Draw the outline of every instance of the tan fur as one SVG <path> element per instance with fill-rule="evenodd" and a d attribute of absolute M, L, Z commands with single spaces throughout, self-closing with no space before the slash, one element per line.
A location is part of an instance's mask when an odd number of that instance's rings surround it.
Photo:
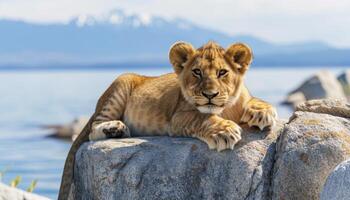
<path fill-rule="evenodd" d="M 195 137 L 207 143 L 210 149 L 221 151 L 227 149 L 232 149 L 241 138 L 241 129 L 238 123 L 242 122 L 252 126 L 256 126 L 261 129 L 274 125 L 277 116 L 274 108 L 269 104 L 250 95 L 243 82 L 245 72 L 247 71 L 252 60 L 252 50 L 244 44 L 234 44 L 225 50 L 214 42 L 210 42 L 198 49 L 194 49 L 189 43 L 179 42 L 172 46 L 169 55 L 169 59 L 173 66 L 175 73 L 168 74 L 157 77 L 149 77 L 133 74 L 124 74 L 116 79 L 99 100 L 94 114 L 87 125 L 73 144 L 66 161 L 59 195 L 59 199 L 67 199 L 73 178 L 74 157 L 76 152 L 82 143 L 89 140 L 98 140 L 108 138 L 117 138 L 135 136 L 162 135 Z"/>

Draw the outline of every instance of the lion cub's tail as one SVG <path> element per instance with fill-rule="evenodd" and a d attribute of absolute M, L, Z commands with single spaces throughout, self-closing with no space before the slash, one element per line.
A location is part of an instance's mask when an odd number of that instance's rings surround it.
<path fill-rule="evenodd" d="M 68 155 L 66 159 L 62 176 L 60 188 L 58 198 L 58 200 L 67 200 L 69 196 L 73 180 L 73 176 L 75 160 L 75 155 L 79 148 L 84 142 L 89 141 L 88 136 L 91 129 L 90 128 L 93 121 L 94 117 L 92 116 L 87 124 L 73 143 L 69 151 Z"/>
<path fill-rule="evenodd" d="M 104 104 L 110 97 L 113 93 L 115 88 L 115 84 L 117 81 L 116 79 L 108 88 L 99 99 L 96 106 L 95 112 L 89 120 L 87 124 L 73 143 L 66 159 L 63 173 L 60 188 L 58 199 L 59 200 L 67 200 L 69 197 L 70 192 L 74 176 L 75 155 L 81 145 L 85 142 L 89 141 L 89 135 L 91 131 L 92 124 L 94 121 L 96 116 L 102 109 Z"/>

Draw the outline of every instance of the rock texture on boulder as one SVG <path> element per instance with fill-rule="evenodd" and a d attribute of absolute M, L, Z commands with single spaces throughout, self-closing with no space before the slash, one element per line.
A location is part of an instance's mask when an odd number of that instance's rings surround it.
<path fill-rule="evenodd" d="M 76 162 L 74 172 L 74 182 L 70 196 L 76 199 L 221 199 L 296 200 L 318 200 L 324 184 L 328 176 L 335 167 L 350 156 L 350 132 L 349 109 L 347 104 L 341 101 L 317 100 L 300 105 L 287 124 L 280 123 L 271 133 L 247 132 L 242 135 L 243 139 L 232 151 L 217 152 L 209 149 L 205 143 L 193 138 L 152 137 L 120 139 L 113 139 L 96 142 L 89 142 L 83 145 L 76 154 Z"/>
<path fill-rule="evenodd" d="M 336 167 L 332 172 L 327 179 L 326 183 L 321 194 L 321 200 L 348 200 L 350 197 L 350 159 L 347 159 L 349 160 L 343 162 Z"/>
<path fill-rule="evenodd" d="M 320 71 L 313 76 L 308 79 L 303 83 L 296 89 L 288 94 L 287 98 L 284 103 L 288 104 L 292 104 L 294 107 L 303 102 L 308 100 L 328 98 L 338 99 L 345 100 L 346 98 L 342 87 L 335 76 L 331 72 L 327 71 Z"/>
<path fill-rule="evenodd" d="M 2 183 L 0 183 L 0 200 L 50 200 L 47 198 L 34 194 L 23 191 L 19 189 L 8 186 Z"/>
<path fill-rule="evenodd" d="M 321 100 L 311 100 L 304 103 L 300 104 L 296 107 L 296 111 L 305 111 L 310 112 L 327 114 L 331 115 L 345 118 L 349 118 L 350 116 L 350 105 L 348 102 L 340 100 L 327 99 L 323 99 Z"/>

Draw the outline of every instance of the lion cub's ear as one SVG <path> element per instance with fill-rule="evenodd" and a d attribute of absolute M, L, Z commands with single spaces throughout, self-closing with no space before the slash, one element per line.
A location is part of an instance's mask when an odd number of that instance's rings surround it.
<path fill-rule="evenodd" d="M 234 66 L 236 67 L 239 72 L 243 74 L 248 69 L 250 64 L 251 64 L 253 58 L 253 54 L 251 49 L 248 45 L 241 43 L 236 43 L 227 48 L 225 55 L 227 58 L 227 59 L 231 61 Z"/>
<path fill-rule="evenodd" d="M 170 49 L 169 55 L 169 59 L 177 75 L 178 74 L 182 71 L 184 63 L 186 63 L 191 56 L 194 55 L 195 51 L 196 51 L 192 45 L 188 43 L 184 42 L 175 42 Z"/>

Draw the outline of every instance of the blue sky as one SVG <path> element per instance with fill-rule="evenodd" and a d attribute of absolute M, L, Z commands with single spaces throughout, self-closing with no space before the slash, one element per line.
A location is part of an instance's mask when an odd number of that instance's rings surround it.
<path fill-rule="evenodd" d="M 196 24 L 209 28 L 221 31 L 232 35 L 239 34 L 249 34 L 270 41 L 278 43 L 287 43 L 300 42 L 310 40 L 317 40 L 326 42 L 337 47 L 350 47 L 350 11 L 350 1 L 346 0 L 251 0 L 202 0 L 198 1 L 194 0 L 174 0 L 172 1 L 164 0 L 51 0 L 0 0 L 0 18 L 21 20 L 38 23 L 66 23 L 73 17 L 90 15 L 97 18 L 102 17 L 111 11 L 117 9 L 121 9 L 129 14 L 137 14 L 142 16 L 146 21 L 153 16 L 159 16 L 167 19 L 180 18 L 186 19 Z"/>

